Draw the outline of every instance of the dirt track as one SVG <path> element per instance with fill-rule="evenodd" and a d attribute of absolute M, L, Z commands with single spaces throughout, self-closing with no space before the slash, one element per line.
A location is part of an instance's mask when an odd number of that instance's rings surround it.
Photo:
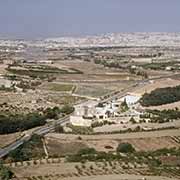
<path fill-rule="evenodd" d="M 162 137 L 169 136 L 180 136 L 180 129 L 173 129 L 171 130 L 163 130 L 159 131 L 143 132 L 131 133 L 117 134 L 113 134 L 103 135 L 105 134 L 98 135 L 79 135 L 63 134 L 59 134 L 51 133 L 46 136 L 46 137 L 50 137 L 65 140 L 71 140 L 76 139 L 80 136 L 84 140 L 100 140 L 105 139 L 110 140 L 115 139 L 119 140 L 124 139 L 144 138 Z"/>
<path fill-rule="evenodd" d="M 88 147 L 94 148 L 98 151 L 103 151 L 108 152 L 113 150 L 115 151 L 119 143 L 126 142 L 132 144 L 134 148 L 138 151 L 152 151 L 165 148 L 169 148 L 180 147 L 180 131 L 179 129 L 177 130 L 168 130 L 152 132 L 129 133 L 123 134 L 100 135 L 82 135 L 54 134 L 56 133 L 46 135 L 46 137 L 45 137 L 48 150 L 51 155 L 59 153 L 59 154 L 64 155 L 77 153 L 80 149 Z M 110 150 L 106 148 L 108 146 L 112 148 Z M 78 139 L 80 135 L 81 139 Z"/>
<path fill-rule="evenodd" d="M 133 175 L 121 174 L 123 175 L 108 175 L 98 176 L 84 177 L 72 178 L 68 178 L 68 180 L 179 180 L 174 178 L 169 178 L 158 176 L 147 176 L 149 177 L 145 176 Z M 147 179 L 142 179 L 145 177 Z"/>

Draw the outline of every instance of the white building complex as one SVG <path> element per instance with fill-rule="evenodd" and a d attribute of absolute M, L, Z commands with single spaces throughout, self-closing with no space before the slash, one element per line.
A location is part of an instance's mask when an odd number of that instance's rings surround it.
<path fill-rule="evenodd" d="M 130 94 L 130 93 L 125 96 L 117 100 L 112 101 L 108 103 L 103 104 L 103 105 L 98 103 L 97 101 L 90 100 L 87 102 L 80 105 L 75 106 L 75 110 L 74 114 L 70 117 L 70 121 L 72 125 L 77 126 L 81 126 L 90 127 L 94 120 L 102 121 L 105 120 L 110 120 L 111 118 L 118 117 L 131 117 L 140 116 L 141 113 L 133 109 L 141 97 L 142 96 L 140 96 L 136 94 Z M 119 112 L 120 108 L 121 105 L 125 100 L 130 110 L 129 111 L 125 113 L 121 113 Z"/>

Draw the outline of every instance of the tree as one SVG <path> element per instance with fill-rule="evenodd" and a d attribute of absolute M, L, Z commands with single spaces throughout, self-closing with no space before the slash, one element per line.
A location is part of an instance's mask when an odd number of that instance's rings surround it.
<path fill-rule="evenodd" d="M 74 111 L 74 107 L 67 105 L 66 105 L 62 107 L 60 111 L 62 113 L 66 114 L 70 114 Z"/>
<path fill-rule="evenodd" d="M 47 108 L 44 112 L 45 115 L 47 119 L 58 119 L 58 115 L 60 111 L 61 110 L 57 107 L 53 107 L 55 108 L 50 109 L 52 108 Z"/>
<path fill-rule="evenodd" d="M 0 113 L 0 134 L 4 134 L 13 133 L 18 131 L 22 131 L 33 128 L 39 126 L 44 125 L 46 123 L 46 119 L 43 115 L 39 115 L 41 114 L 34 112 L 36 113 L 22 114 L 18 114 L 4 113 Z"/>
<path fill-rule="evenodd" d="M 137 121 L 133 118 L 135 117 L 131 117 L 129 121 L 133 124 L 137 123 L 135 122 Z"/>
<path fill-rule="evenodd" d="M 126 153 L 131 153 L 135 151 L 134 147 L 130 144 L 128 143 L 120 143 L 117 148 L 116 150 L 117 152 Z"/>
<path fill-rule="evenodd" d="M 158 88 L 154 90 L 150 93 L 149 94 L 145 93 L 142 97 L 140 101 L 141 105 L 144 106 L 155 106 L 171 103 L 175 102 L 180 100 L 180 86 L 176 86 L 174 87 Z"/>
<path fill-rule="evenodd" d="M 124 99 L 124 100 L 121 104 L 121 111 L 124 112 L 128 111 L 129 109 L 128 105 L 126 101 L 126 99 Z"/>
<path fill-rule="evenodd" d="M 60 125 L 55 125 L 55 132 L 58 133 L 63 133 L 64 131 L 63 127 Z"/>
<path fill-rule="evenodd" d="M 4 166 L 3 165 L 1 161 L 0 163 L 0 179 L 3 180 L 10 180 L 12 178 L 13 174 L 9 169 L 10 168 L 8 168 Z"/>
<path fill-rule="evenodd" d="M 97 107 L 104 107 L 103 103 L 98 103 Z"/>
<path fill-rule="evenodd" d="M 93 148 L 85 148 L 80 150 L 79 149 L 78 155 L 82 155 L 91 154 L 96 154 L 97 153 L 95 149 Z"/>

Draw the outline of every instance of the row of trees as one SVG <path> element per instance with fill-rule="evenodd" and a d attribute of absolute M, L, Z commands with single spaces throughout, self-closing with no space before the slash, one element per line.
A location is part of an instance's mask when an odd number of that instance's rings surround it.
<path fill-rule="evenodd" d="M 105 67 L 114 68 L 118 68 L 119 69 L 123 68 L 122 63 L 122 62 L 115 61 L 110 61 L 98 59 L 95 59 L 94 62 L 96 64 L 101 64 Z M 124 63 L 128 63 L 124 61 L 123 62 Z"/>
<path fill-rule="evenodd" d="M 179 112 L 178 108 L 174 109 L 164 110 L 161 111 L 157 110 L 150 110 L 146 111 L 149 113 L 149 118 L 150 118 L 152 122 L 159 123 L 170 122 L 168 121 L 180 119 L 180 110 Z"/>
<path fill-rule="evenodd" d="M 155 106 L 171 103 L 175 102 L 180 101 L 180 86 L 176 86 L 174 87 L 160 88 L 156 89 L 150 93 L 149 94 L 147 93 L 144 94 L 140 101 L 141 105 L 146 106 Z"/>
<path fill-rule="evenodd" d="M 146 79 L 148 78 L 148 75 L 146 71 L 140 69 L 136 69 L 135 67 L 135 69 L 130 67 L 129 70 L 130 73 L 138 76 L 141 76 Z"/>
<path fill-rule="evenodd" d="M 22 131 L 33 128 L 37 126 L 40 126 L 45 124 L 46 122 L 46 117 L 38 113 L 30 113 L 25 115 L 23 114 L 10 114 L 6 115 L 2 113 L 1 115 L 0 113 L 0 134 L 5 134 L 12 133 L 20 131 Z"/>
<path fill-rule="evenodd" d="M 48 119 L 57 119 L 59 118 L 59 114 L 65 115 L 70 114 L 74 111 L 74 107 L 67 105 L 66 105 L 61 108 L 57 107 L 57 106 L 53 108 L 49 108 L 45 109 L 43 113 L 44 113 L 45 117 Z"/>
<path fill-rule="evenodd" d="M 47 119 L 58 119 L 60 114 L 64 115 L 72 113 L 74 110 L 75 109 L 71 106 L 65 105 L 67 106 L 64 106 L 60 109 L 59 107 L 49 108 L 48 108 L 42 112 L 37 112 L 25 114 L 15 114 L 0 112 L 0 134 L 4 134 L 13 133 L 15 132 L 27 130 L 35 127 L 44 125 L 45 124 Z"/>

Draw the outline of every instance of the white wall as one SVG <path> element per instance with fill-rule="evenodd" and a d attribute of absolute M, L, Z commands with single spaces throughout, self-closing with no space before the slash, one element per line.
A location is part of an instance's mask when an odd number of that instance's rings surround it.
<path fill-rule="evenodd" d="M 86 119 L 85 119 L 81 116 L 70 116 L 70 121 L 72 125 L 77 126 L 81 126 L 90 127 L 92 123 L 92 120 Z"/>

